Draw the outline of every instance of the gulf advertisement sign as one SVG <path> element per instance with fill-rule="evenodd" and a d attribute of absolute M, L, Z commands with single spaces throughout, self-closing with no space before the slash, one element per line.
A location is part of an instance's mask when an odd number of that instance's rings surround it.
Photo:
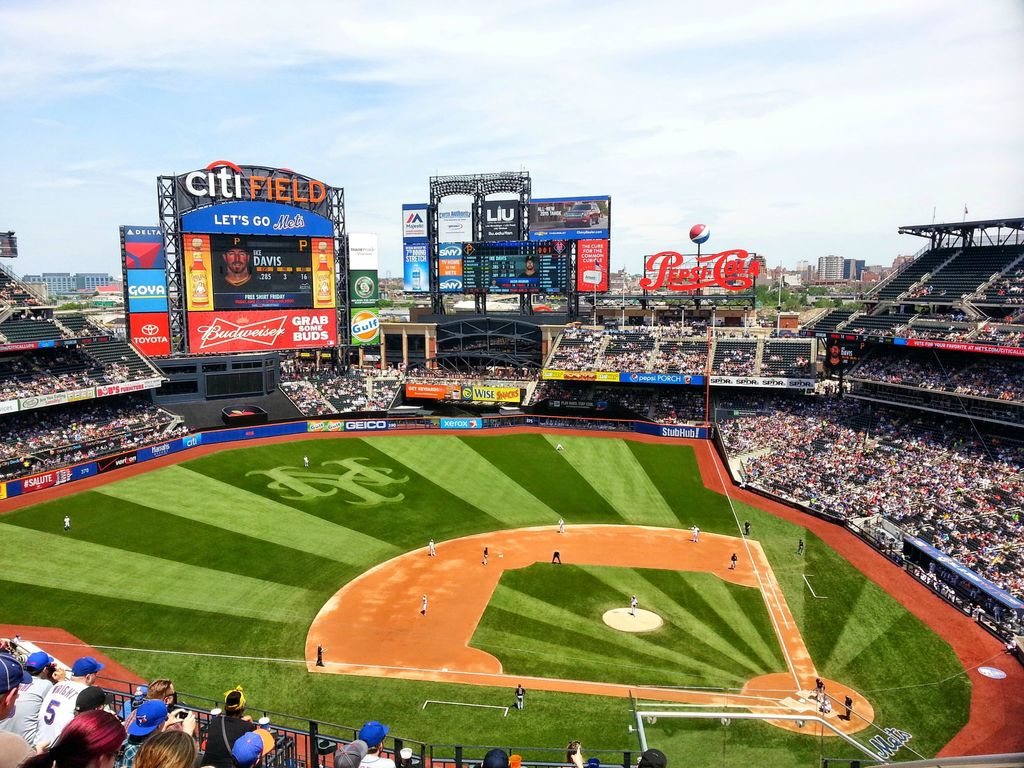
<path fill-rule="evenodd" d="M 608 291 L 609 269 L 609 240 L 579 240 L 577 246 L 577 290 L 584 292 L 604 292 Z"/>
<path fill-rule="evenodd" d="M 133 313 L 129 315 L 129 328 L 131 344 L 139 351 L 146 356 L 155 357 L 167 356 L 171 354 L 169 323 L 168 313 Z"/>
<path fill-rule="evenodd" d="M 357 346 L 376 345 L 380 344 L 380 322 L 379 317 L 375 309 L 351 309 L 351 319 L 350 328 L 352 344 Z"/>
<path fill-rule="evenodd" d="M 207 313 L 188 312 L 189 349 L 192 354 L 206 354 L 328 347 L 337 345 L 336 310 L 256 310 Z"/>

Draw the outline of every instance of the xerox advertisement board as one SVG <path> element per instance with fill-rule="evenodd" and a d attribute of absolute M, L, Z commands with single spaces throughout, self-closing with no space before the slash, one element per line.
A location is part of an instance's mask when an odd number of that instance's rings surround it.
<path fill-rule="evenodd" d="M 608 239 L 610 231 L 610 196 L 582 196 L 580 197 L 533 199 L 529 204 L 529 240 L 592 239 Z"/>
<path fill-rule="evenodd" d="M 188 310 L 193 311 L 210 311 L 278 309 L 333 309 L 335 305 L 333 240 L 329 238 L 309 237 L 269 237 L 239 234 L 184 233 L 183 238 Z"/>

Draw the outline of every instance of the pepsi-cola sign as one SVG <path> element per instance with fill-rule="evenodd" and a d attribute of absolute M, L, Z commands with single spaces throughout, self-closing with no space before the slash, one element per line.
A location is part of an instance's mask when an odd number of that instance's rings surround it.
<path fill-rule="evenodd" d="M 644 290 L 666 289 L 677 292 L 688 292 L 711 287 L 718 287 L 734 292 L 751 290 L 759 273 L 759 262 L 745 250 L 735 249 L 719 253 L 688 257 L 674 251 L 666 251 L 647 257 L 645 264 L 645 276 L 639 283 Z"/>

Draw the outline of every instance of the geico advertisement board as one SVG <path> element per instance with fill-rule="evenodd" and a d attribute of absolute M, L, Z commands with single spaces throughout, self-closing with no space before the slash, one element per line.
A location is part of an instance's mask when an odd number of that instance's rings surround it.
<path fill-rule="evenodd" d="M 188 313 L 189 337 L 189 351 L 193 354 L 260 351 L 337 346 L 336 310 L 263 310 L 238 312 Z"/>
<path fill-rule="evenodd" d="M 128 311 L 133 313 L 138 312 L 167 312 L 168 307 L 167 300 L 166 275 L 164 270 L 156 269 L 127 270 L 127 284 L 126 288 Z"/>

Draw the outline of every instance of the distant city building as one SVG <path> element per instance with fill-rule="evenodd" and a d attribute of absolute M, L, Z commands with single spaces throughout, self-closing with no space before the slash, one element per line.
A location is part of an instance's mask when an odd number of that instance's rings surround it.
<path fill-rule="evenodd" d="M 843 279 L 854 281 L 859 281 L 864 270 L 865 266 L 865 260 L 843 259 Z"/>
<path fill-rule="evenodd" d="M 838 281 L 843 279 L 844 260 L 841 256 L 829 255 L 818 258 L 817 279 L 820 281 Z"/>
<path fill-rule="evenodd" d="M 80 273 L 74 274 L 67 272 L 54 273 L 50 272 L 45 272 L 40 275 L 24 275 L 21 280 L 27 283 L 44 284 L 50 296 L 58 296 L 72 294 L 78 291 L 95 291 L 98 287 L 112 284 L 116 281 L 109 273 Z"/>
<path fill-rule="evenodd" d="M 910 255 L 898 255 L 894 260 L 892 265 L 893 269 L 897 269 L 914 260 L 914 256 Z"/>

